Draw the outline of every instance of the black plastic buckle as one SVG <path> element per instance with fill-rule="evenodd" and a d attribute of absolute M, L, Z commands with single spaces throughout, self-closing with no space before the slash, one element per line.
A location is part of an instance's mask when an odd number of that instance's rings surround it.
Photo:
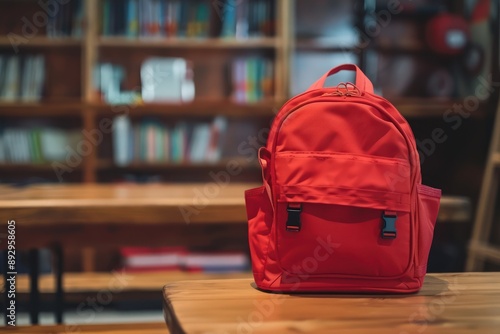
<path fill-rule="evenodd" d="M 298 207 L 294 206 L 291 206 L 290 203 L 287 207 L 288 217 L 286 224 L 286 230 L 289 231 L 296 232 L 300 231 L 301 227 L 301 222 L 300 217 L 302 210 L 302 206 L 300 203 Z"/>
<path fill-rule="evenodd" d="M 395 226 L 397 218 L 397 214 L 394 212 L 389 213 L 387 212 L 382 213 L 383 225 L 381 232 L 381 237 L 384 239 L 395 239 L 397 235 L 397 231 Z"/>

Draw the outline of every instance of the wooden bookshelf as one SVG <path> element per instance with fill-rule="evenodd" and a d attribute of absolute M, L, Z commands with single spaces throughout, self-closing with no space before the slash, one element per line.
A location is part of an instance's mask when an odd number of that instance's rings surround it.
<path fill-rule="evenodd" d="M 168 173 L 174 171 L 190 170 L 192 171 L 219 170 L 224 170 L 229 162 L 230 161 L 234 161 L 243 168 L 257 170 L 261 167 L 256 163 L 249 163 L 241 159 L 225 159 L 214 163 L 172 163 L 164 162 L 166 163 L 158 162 L 149 163 L 143 162 L 134 162 L 126 166 L 118 166 L 111 160 L 99 160 L 97 164 L 97 169 L 101 171 L 111 171 L 115 170 L 120 172 L 127 171 L 141 171 L 145 172 L 150 171 L 155 172 Z"/>
<path fill-rule="evenodd" d="M 315 52 L 327 55 L 349 53 L 358 58 L 360 64 L 363 68 L 365 53 L 371 49 L 385 54 L 409 53 L 426 57 L 427 49 L 410 41 L 399 43 L 405 47 L 387 44 L 387 40 L 375 38 L 367 49 L 354 45 L 345 48 L 320 30 L 324 27 L 317 17 L 309 17 L 310 24 L 320 24 L 317 30 L 325 36 L 319 38 L 299 36 L 294 33 L 299 16 L 311 16 L 309 12 L 296 9 L 315 5 L 304 0 L 291 1 L 275 0 L 275 31 L 273 36 L 244 38 L 209 37 L 205 38 L 174 38 L 103 36 L 101 32 L 102 21 L 101 0 L 84 0 L 85 32 L 81 38 L 69 37 L 47 37 L 43 30 L 20 47 L 21 52 L 41 53 L 45 55 L 47 77 L 42 101 L 36 103 L 0 102 L 0 117 L 10 122 L 13 118 L 23 122 L 42 118 L 51 123 L 64 118 L 77 122 L 82 131 L 88 132 L 99 128 L 100 120 L 126 114 L 135 122 L 147 117 L 158 118 L 170 122 L 206 120 L 219 115 L 241 121 L 255 122 L 260 127 L 269 126 L 270 122 L 281 106 L 290 96 L 295 52 Z M 140 63 L 150 56 L 188 57 L 195 65 L 196 99 L 190 103 L 109 105 L 103 102 L 94 85 L 94 70 L 99 62 L 116 62 L 127 70 L 126 90 L 136 88 L 140 85 Z M 231 59 L 247 55 L 259 55 L 274 60 L 274 93 L 271 98 L 254 103 L 235 103 L 228 97 L 227 90 L 228 78 L 220 73 Z M 208 165 L 133 164 L 123 169 L 114 165 L 108 149 L 104 157 L 100 147 L 85 157 L 81 167 L 84 182 L 98 182 L 98 173 L 111 174 L 115 171 L 180 171 L 184 170 L 186 178 L 200 170 L 206 169 Z M 399 111 L 410 120 L 440 119 L 454 103 L 461 103 L 459 99 L 440 99 L 420 97 L 390 99 Z M 353 23 L 358 28 L 362 28 L 366 11 L 362 1 L 356 1 L 351 10 L 354 16 Z M 6 30 L 0 40 L 0 52 L 13 52 Z M 484 107 L 470 115 L 474 119 L 483 119 L 487 114 Z M 31 5 L 27 15 L 38 9 L 35 0 L 27 0 Z M 15 15 L 24 15 L 21 4 L 16 2 Z M 404 13 L 397 18 L 411 19 L 420 15 Z M 18 169 L 20 174 L 29 175 L 30 169 L 26 166 Z M 256 181 L 261 177 L 257 170 L 249 165 Z M 102 146 L 110 146 L 111 136 L 107 136 Z M 15 165 L 5 165 L 0 169 L 15 170 Z M 222 162 L 209 167 L 217 168 L 224 166 Z M 324 64 L 325 71 L 336 64 Z M 46 168 L 34 165 L 33 170 Z"/>
<path fill-rule="evenodd" d="M 68 37 L 62 37 L 54 38 L 50 37 L 36 36 L 35 38 L 28 39 L 26 43 L 19 44 L 19 48 L 30 48 L 34 47 L 41 48 L 53 48 L 80 47 L 83 45 L 83 41 L 81 39 Z M 12 42 L 8 37 L 0 36 L 0 47 L 12 47 Z"/>
<path fill-rule="evenodd" d="M 262 124 L 268 124 L 287 97 L 287 35 L 289 25 L 287 11 L 290 5 L 287 1 L 273 0 L 276 4 L 275 33 L 271 36 L 242 38 L 213 37 L 203 38 L 163 38 L 108 36 L 101 35 L 102 11 L 100 0 L 83 0 L 86 31 L 81 38 L 67 37 L 47 37 L 43 28 L 38 34 L 19 46 L 21 52 L 43 53 L 46 61 L 46 79 L 43 100 L 35 103 L 0 102 L 0 117 L 9 121 L 15 119 L 15 124 L 33 119 L 42 119 L 49 123 L 65 124 L 62 119 L 73 118 L 84 133 L 99 130 L 99 122 L 104 118 L 111 118 L 123 114 L 128 114 L 133 122 L 152 117 L 163 119 L 173 124 L 182 121 L 210 120 L 219 115 L 234 119 Z M 141 84 L 138 74 L 141 61 L 151 56 L 165 56 L 186 57 L 195 64 L 196 99 L 190 103 L 109 105 L 101 101 L 101 97 L 94 86 L 96 65 L 101 62 L 116 62 L 132 74 L 125 84 L 134 88 Z M 227 78 L 219 73 L 232 58 L 248 55 L 263 55 L 274 62 L 274 94 L 271 98 L 253 103 L 236 103 L 227 96 Z M 98 175 L 111 175 L 115 172 L 147 173 L 170 172 L 180 174 L 186 179 L 207 169 L 224 168 L 226 161 L 210 164 L 134 163 L 126 167 L 119 167 L 114 164 L 108 150 L 105 157 L 100 154 L 101 146 L 110 147 L 111 136 L 104 136 L 104 142 L 84 158 L 78 169 L 83 176 L 83 182 L 101 181 Z M 50 164 L 6 164 L 0 164 L 0 171 L 11 173 L 18 171 L 18 176 L 45 173 L 52 171 Z M 28 0 L 25 7 L 17 3 L 13 15 L 33 15 L 38 9 L 35 0 Z M 0 51 L 11 52 L 11 42 L 7 36 L 8 30 L 0 39 Z M 255 164 L 242 164 L 256 180 L 261 176 Z M 16 26 L 14 32 L 20 35 L 21 27 Z M 212 12 L 217 9 L 210 2 L 209 7 Z"/>
<path fill-rule="evenodd" d="M 302 38 L 303 39 L 299 38 L 294 41 L 294 46 L 296 50 L 307 51 L 313 51 L 336 52 L 349 52 L 355 50 L 355 46 L 348 46 L 344 47 L 330 41 L 320 41 Z"/>
<path fill-rule="evenodd" d="M 13 103 L 0 102 L 0 116 L 17 117 L 41 117 L 72 116 L 77 117 L 81 116 L 81 112 L 85 105 L 79 102 L 71 103 L 32 102 L 11 102 Z"/>
<path fill-rule="evenodd" d="M 8 172 L 12 173 L 17 172 L 32 173 L 49 172 L 53 172 L 53 167 L 48 163 L 42 163 L 38 164 L 32 163 L 2 163 L 0 166 L 0 172 Z"/>
<path fill-rule="evenodd" d="M 155 116 L 162 116 L 188 118 L 193 117 L 209 117 L 215 114 L 232 118 L 247 117 L 262 117 L 267 118 L 272 117 L 281 105 L 274 101 L 264 101 L 255 103 L 239 104 L 229 100 L 198 100 L 191 103 L 167 104 L 153 104 L 117 105 L 95 104 L 91 107 L 96 110 L 99 115 L 110 115 L 127 114 L 132 117 L 148 115 Z"/>
<path fill-rule="evenodd" d="M 60 127 L 71 126 L 87 133 L 99 129 L 100 120 L 127 113 L 134 123 L 153 117 L 170 124 L 211 119 L 220 114 L 237 121 L 258 124 L 257 129 L 267 129 L 280 106 L 291 96 L 291 86 L 299 80 L 309 87 L 309 80 L 295 79 L 292 73 L 297 53 L 317 53 L 327 56 L 352 54 L 351 58 L 339 58 L 341 62 L 354 61 L 367 71 L 366 53 L 373 51 L 385 55 L 402 55 L 446 62 L 446 58 L 431 53 L 424 43 L 416 44 L 411 41 L 400 40 L 398 45 L 392 45 L 393 39 L 371 39 L 369 47 L 364 48 L 359 42 L 346 48 L 329 38 L 328 28 L 319 38 L 295 35 L 299 15 L 308 17 L 311 24 L 320 25 L 311 32 L 322 31 L 321 21 L 311 11 L 324 12 L 328 24 L 340 16 L 334 11 L 324 10 L 321 6 L 351 6 L 354 17 L 351 28 L 360 30 L 364 29 L 366 14 L 365 1 L 357 0 L 332 4 L 318 0 L 275 0 L 275 31 L 274 36 L 244 39 L 230 38 L 157 38 L 109 36 L 101 36 L 102 14 L 100 10 L 101 0 L 84 0 L 85 33 L 81 38 L 65 37 L 46 37 L 43 29 L 26 43 L 19 46 L 20 54 L 41 53 L 45 55 L 47 77 L 42 101 L 38 103 L 0 103 L 0 124 L 30 122 L 41 118 Z M 426 182 L 455 193 L 474 197 L 483 157 L 477 151 L 486 145 L 488 114 L 487 102 L 475 111 L 460 130 L 451 129 L 443 120 L 444 113 L 456 103 L 464 103 L 460 98 L 440 99 L 425 97 L 405 97 L 389 99 L 409 121 L 418 139 L 426 140 L 435 128 L 444 128 L 448 141 L 437 148 L 435 155 L 422 165 Z M 128 71 L 124 89 L 133 89 L 140 86 L 140 63 L 150 56 L 188 58 L 195 64 L 196 99 L 192 103 L 178 104 L 151 104 L 109 105 L 103 102 L 95 86 L 94 70 L 100 62 L 116 62 Z M 226 159 L 214 164 L 133 163 L 124 167 L 117 166 L 112 159 L 112 136 L 108 134 L 99 145 L 88 154 L 69 177 L 67 181 L 89 183 L 114 181 L 115 175 L 135 174 L 168 177 L 167 181 L 185 182 L 206 180 L 209 171 L 225 170 Z M 234 103 L 227 95 L 228 78 L 221 74 L 228 62 L 238 57 L 247 55 L 263 56 L 274 61 L 274 94 L 270 99 L 254 103 Z M 22 17 L 40 9 L 36 0 L 0 1 L 0 53 L 14 52 L 1 23 L 6 16 Z M 57 181 L 51 164 L 0 164 L 0 175 L 7 180 L 21 179 L 41 175 L 50 175 L 53 180 Z M 241 176 L 242 181 L 260 181 L 261 175 L 257 163 L 241 163 L 245 171 Z M 321 73 L 311 75 L 314 79 L 336 65 L 332 59 L 320 64 Z M 422 13 L 399 13 L 398 19 L 407 20 L 422 19 Z M 22 2 L 32 4 L 26 14 L 22 10 Z M 228 142 L 237 146 L 242 141 L 229 138 Z M 17 9 L 12 14 L 8 11 L 14 4 Z M 456 156 L 456 151 L 463 151 L 462 158 Z M 307 10 L 297 11 L 301 3 Z M 305 72 L 312 72 L 306 65 Z M 227 4 L 235 1 L 219 1 Z M 456 182 L 458 178 L 467 182 Z"/>

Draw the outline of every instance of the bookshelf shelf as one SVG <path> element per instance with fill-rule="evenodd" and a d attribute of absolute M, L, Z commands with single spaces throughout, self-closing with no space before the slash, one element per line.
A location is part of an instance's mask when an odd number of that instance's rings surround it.
<path fill-rule="evenodd" d="M 112 48 L 116 47 L 133 48 L 160 48 L 183 49 L 193 48 L 198 49 L 252 49 L 257 48 L 262 49 L 279 47 L 280 43 L 279 39 L 270 37 L 270 38 L 229 39 L 221 38 L 202 38 L 196 39 L 190 38 L 186 39 L 178 38 L 173 38 L 169 39 L 163 38 L 138 38 L 116 37 L 100 37 L 97 43 L 98 46 Z"/>
<path fill-rule="evenodd" d="M 41 102 L 26 103 L 20 102 L 0 102 L 0 116 L 19 117 L 43 117 L 66 116 L 80 116 L 83 108 L 84 104 L 75 102 L 73 103 Z"/>
<path fill-rule="evenodd" d="M 56 38 L 48 37 L 44 37 L 38 36 L 27 40 L 27 43 L 22 43 L 17 46 L 20 48 L 27 48 L 36 47 L 40 48 L 65 47 L 80 47 L 83 45 L 83 41 L 77 38 L 63 37 Z M 12 43 L 8 37 L 0 37 L 0 47 L 12 47 Z"/>
<path fill-rule="evenodd" d="M 97 104 L 92 106 L 97 109 L 99 115 L 104 116 L 126 114 L 133 117 L 146 116 L 193 117 L 212 117 L 216 115 L 221 115 L 234 118 L 245 117 L 271 117 L 278 109 L 280 104 L 273 101 L 265 101 L 252 104 L 240 104 L 227 100 L 216 101 L 214 100 L 201 100 L 190 103 L 168 104 L 148 104 L 126 105 L 115 105 Z"/>
<path fill-rule="evenodd" d="M 367 50 L 372 50 L 378 52 L 382 54 L 400 54 L 421 55 L 426 55 L 430 53 L 429 49 L 422 45 L 414 44 L 410 44 L 392 45 L 388 43 L 381 43 L 368 47 Z"/>
<path fill-rule="evenodd" d="M 0 163 L 0 172 L 10 172 L 15 173 L 19 172 L 30 173 L 45 173 L 54 172 L 53 166 L 49 163 L 42 163 L 38 164 L 28 163 Z M 77 167 L 73 169 L 76 171 L 82 171 L 81 167 Z"/>
<path fill-rule="evenodd" d="M 218 162 L 212 163 L 192 163 L 186 162 L 180 163 L 158 162 L 149 163 L 145 162 L 134 162 L 126 166 L 117 166 L 112 160 L 104 159 L 97 162 L 97 169 L 100 171 L 105 171 L 116 170 L 132 172 L 142 171 L 163 172 L 167 173 L 168 172 L 186 170 L 194 171 L 209 170 L 211 169 L 216 170 L 224 170 L 226 167 L 229 161 L 236 161 L 241 168 L 248 169 L 253 169 L 257 170 L 260 166 L 256 163 L 249 163 L 239 158 L 233 159 L 224 159 Z"/>
<path fill-rule="evenodd" d="M 451 108 L 453 113 L 453 106 L 457 104 L 459 105 L 463 104 L 463 101 L 457 100 L 440 99 L 412 98 L 402 98 L 398 99 L 391 99 L 392 104 L 398 109 L 405 118 L 417 118 L 442 117 Z M 471 117 L 481 118 L 487 114 L 480 109 L 475 112 L 471 113 Z"/>
<path fill-rule="evenodd" d="M 307 39 L 296 39 L 294 46 L 297 50 L 304 51 L 308 51 L 312 50 L 317 51 L 340 52 L 348 52 L 356 50 L 356 45 L 348 46 L 340 46 L 339 44 L 332 41 L 328 42 L 319 41 L 314 39 Z"/>

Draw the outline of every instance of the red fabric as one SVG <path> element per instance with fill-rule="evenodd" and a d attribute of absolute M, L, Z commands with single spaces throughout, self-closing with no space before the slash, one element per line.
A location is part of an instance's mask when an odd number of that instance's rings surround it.
<path fill-rule="evenodd" d="M 264 186 L 245 192 L 249 231 L 249 239 L 254 279 L 259 288 L 270 291 L 296 292 L 313 291 L 338 292 L 406 293 L 418 291 L 423 281 L 441 194 L 440 190 L 421 185 L 420 165 L 415 141 L 409 125 L 389 102 L 369 92 L 370 82 L 355 65 L 345 65 L 330 71 L 306 92 L 292 99 L 284 105 L 274 120 L 267 145 L 259 151 Z M 357 83 L 363 83 L 363 89 L 322 88 L 325 78 L 343 69 L 357 70 Z M 300 219 L 300 229 L 287 223 L 289 217 Z M 362 93 L 351 94 L 354 90 Z"/>

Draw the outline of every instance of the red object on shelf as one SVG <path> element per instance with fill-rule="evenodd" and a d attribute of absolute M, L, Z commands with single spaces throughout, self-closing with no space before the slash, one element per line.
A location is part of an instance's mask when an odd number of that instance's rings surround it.
<path fill-rule="evenodd" d="M 467 44 L 470 37 L 469 27 L 465 19 L 460 16 L 447 13 L 442 13 L 432 18 L 428 23 L 426 29 L 426 39 L 429 46 L 432 50 L 438 53 L 448 55 L 454 55 L 463 52 Z"/>

